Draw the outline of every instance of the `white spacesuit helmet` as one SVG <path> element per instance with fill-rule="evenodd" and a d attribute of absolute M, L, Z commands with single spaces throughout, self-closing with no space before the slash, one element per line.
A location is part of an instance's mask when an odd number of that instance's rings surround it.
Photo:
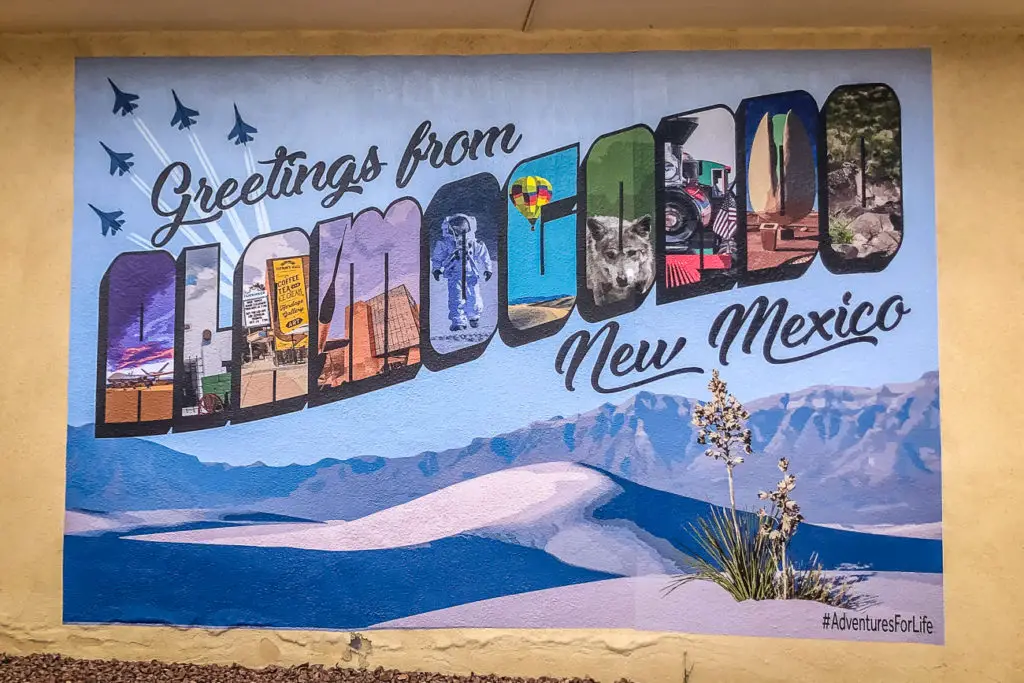
<path fill-rule="evenodd" d="M 468 242 L 475 240 L 476 224 L 476 217 L 458 213 L 445 217 L 442 222 L 442 234 L 447 235 L 459 241 L 464 233 Z"/>

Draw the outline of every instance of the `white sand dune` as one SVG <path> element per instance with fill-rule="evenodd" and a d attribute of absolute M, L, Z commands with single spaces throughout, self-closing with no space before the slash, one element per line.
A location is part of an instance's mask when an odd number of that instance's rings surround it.
<path fill-rule="evenodd" d="M 377 624 L 374 629 L 407 628 L 628 628 L 657 631 L 746 636 L 792 637 L 942 644 L 944 637 L 943 595 L 941 575 L 901 573 L 873 573 L 855 586 L 857 594 L 873 598 L 876 603 L 860 611 L 838 609 L 808 601 L 735 601 L 725 590 L 706 582 L 693 582 L 665 595 L 670 576 L 654 575 L 613 579 L 530 592 L 475 602 Z M 898 613 L 909 630 L 893 632 L 848 626 L 845 630 L 822 626 L 826 613 L 851 618 L 891 619 Z M 919 632 L 913 632 L 907 620 L 915 617 Z M 922 617 L 927 617 L 932 633 L 924 632 Z"/>
<path fill-rule="evenodd" d="M 931 523 L 907 524 L 858 525 L 854 524 L 818 524 L 821 526 L 835 529 L 853 531 L 861 533 L 924 539 L 942 540 L 942 522 L 932 522 Z"/>
<path fill-rule="evenodd" d="M 168 526 L 209 520 L 216 517 L 210 511 L 185 509 L 171 510 L 148 510 L 100 514 L 73 510 L 65 511 L 64 533 L 70 535 L 87 535 L 111 531 L 127 531 L 144 526 Z"/>
<path fill-rule="evenodd" d="M 120 528 L 121 522 L 115 518 L 111 518 L 101 515 L 68 510 L 65 514 L 64 533 L 71 535 L 80 535 L 114 530 Z"/>
<path fill-rule="evenodd" d="M 136 540 L 159 542 L 294 548 L 337 551 L 373 550 L 412 546 L 484 528 L 525 525 L 600 498 L 617 489 L 617 485 L 600 473 L 573 463 L 558 462 L 509 469 L 461 482 L 403 504 L 350 521 L 328 521 L 324 523 L 282 523 L 150 534 L 127 537 Z"/>

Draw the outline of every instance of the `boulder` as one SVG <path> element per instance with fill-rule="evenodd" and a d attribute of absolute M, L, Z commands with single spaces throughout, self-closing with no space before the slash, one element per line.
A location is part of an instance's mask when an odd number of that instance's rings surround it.
<path fill-rule="evenodd" d="M 848 229 L 856 235 L 861 234 L 870 239 L 883 232 L 897 232 L 888 213 L 866 212 L 859 215 L 848 225 Z"/>
<path fill-rule="evenodd" d="M 896 252 L 901 242 L 902 234 L 895 226 L 891 217 L 888 213 L 867 211 L 859 208 L 849 212 L 855 216 L 846 228 L 853 234 L 849 244 L 833 244 L 833 250 L 846 258 L 862 258 L 875 254 L 890 255 Z"/>
<path fill-rule="evenodd" d="M 835 252 L 848 259 L 858 257 L 859 251 L 855 246 L 848 244 L 833 244 L 832 247 Z"/>
<path fill-rule="evenodd" d="M 895 253 L 900 244 L 901 234 L 895 231 L 883 231 L 868 241 L 867 244 L 860 248 L 860 256 L 866 256 L 870 254 L 878 253 L 889 256 Z"/>

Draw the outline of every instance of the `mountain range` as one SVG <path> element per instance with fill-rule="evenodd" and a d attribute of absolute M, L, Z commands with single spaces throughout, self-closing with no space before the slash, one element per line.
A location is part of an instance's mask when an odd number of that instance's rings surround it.
<path fill-rule="evenodd" d="M 553 462 L 577 462 L 596 468 L 625 482 L 717 504 L 729 502 L 724 466 L 705 456 L 690 421 L 693 399 L 641 391 L 619 405 L 607 403 L 580 415 L 549 417 L 508 433 L 474 439 L 464 447 L 391 459 L 370 456 L 279 467 L 256 463 L 245 467 L 206 462 L 143 439 L 94 439 L 92 426 L 68 427 L 67 506 L 70 510 L 116 512 L 145 510 L 218 509 L 228 512 L 274 514 L 312 520 L 353 520 L 415 499 L 465 480 L 511 468 Z M 794 494 L 809 521 L 821 524 L 919 524 L 941 520 L 941 484 L 938 373 L 927 373 L 914 382 L 870 388 L 822 386 L 748 401 L 754 453 L 735 470 L 737 505 L 748 510 L 758 507 L 757 490 L 773 488 L 780 477 L 776 461 L 787 456 L 798 483 Z"/>

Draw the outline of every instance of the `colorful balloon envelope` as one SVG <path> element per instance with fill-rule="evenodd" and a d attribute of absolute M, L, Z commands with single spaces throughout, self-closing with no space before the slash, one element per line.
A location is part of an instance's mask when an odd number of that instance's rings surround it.
<path fill-rule="evenodd" d="M 509 191 L 509 198 L 518 211 L 533 225 L 540 216 L 542 207 L 550 203 L 552 198 L 552 184 L 541 176 L 523 176 L 513 182 Z"/>

